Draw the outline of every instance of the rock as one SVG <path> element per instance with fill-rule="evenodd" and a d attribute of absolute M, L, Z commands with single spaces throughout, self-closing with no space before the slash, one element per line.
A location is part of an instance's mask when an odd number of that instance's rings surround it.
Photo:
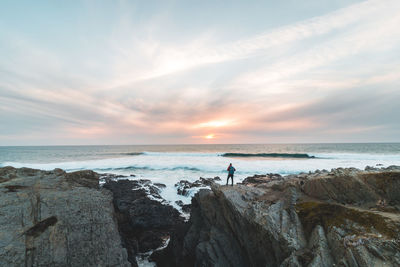
<path fill-rule="evenodd" d="M 123 178 L 125 178 L 128 176 L 120 175 L 113 174 L 107 173 L 101 173 L 103 174 L 99 174 L 99 179 L 101 183 L 103 183 L 111 180 L 115 180 Z"/>
<path fill-rule="evenodd" d="M 118 180 L 116 181 L 109 181 L 102 186 L 111 191 L 113 195 L 114 206 L 117 214 L 119 229 L 123 242 L 123 246 L 127 249 L 130 262 L 133 261 L 138 253 L 142 253 L 159 248 L 164 242 L 175 230 L 179 225 L 184 223 L 184 219 L 180 215 L 178 211 L 169 205 L 165 205 L 161 203 L 162 199 L 158 194 L 158 187 L 153 186 L 150 180 Z M 160 201 L 153 200 L 160 197 Z"/>
<path fill-rule="evenodd" d="M 166 185 L 161 183 L 154 183 L 153 185 L 159 188 L 166 188 Z"/>
<path fill-rule="evenodd" d="M 197 180 L 193 182 L 190 182 L 186 180 L 182 180 L 175 184 L 175 186 L 177 189 L 177 194 L 185 196 L 188 196 L 193 190 L 197 190 L 196 191 L 200 188 L 204 188 L 209 187 L 217 181 L 218 181 L 222 180 L 217 176 L 213 178 L 203 178 L 201 177 Z"/>
<path fill-rule="evenodd" d="M 243 184 L 249 186 L 254 186 L 267 183 L 274 181 L 280 181 L 285 179 L 280 175 L 278 174 L 267 174 L 265 175 L 255 175 L 244 179 L 241 184 Z"/>
<path fill-rule="evenodd" d="M 305 239 L 301 231 L 300 221 L 293 209 L 288 212 L 284 209 L 286 196 L 280 201 L 270 206 L 257 201 L 265 195 L 261 189 L 239 185 L 234 187 L 213 185 L 212 191 L 201 189 L 195 196 L 192 201 L 191 217 L 189 222 L 190 226 L 184 237 L 184 242 L 181 247 L 175 245 L 177 249 L 175 256 L 176 261 L 174 266 L 275 266 L 286 258 L 297 248 L 304 246 Z M 156 263 L 160 266 L 166 266 L 160 258 Z M 174 240 L 169 243 L 173 246 Z"/>
<path fill-rule="evenodd" d="M 114 209 L 112 203 L 112 196 L 109 191 L 99 189 L 98 180 L 99 175 L 91 171 L 83 171 L 67 173 L 58 168 L 53 171 L 43 171 L 25 168 L 0 167 L 0 266 L 130 266 L 127 257 L 127 252 L 121 245 L 121 241 L 114 215 Z"/>
<path fill-rule="evenodd" d="M 359 179 L 358 174 L 351 170 L 336 170 L 331 173 L 316 176 L 314 175 L 309 176 L 304 182 L 303 190 L 305 194 L 315 198 L 327 201 L 330 200 L 344 204 L 352 204 L 361 203 L 376 202 L 379 198 L 375 191 Z"/>
<path fill-rule="evenodd" d="M 173 234 L 167 248 L 153 254 L 152 259 L 160 266 L 400 266 L 400 215 L 396 209 L 392 213 L 389 209 L 384 212 L 368 210 L 369 205 L 375 205 L 376 200 L 386 199 L 386 205 L 398 205 L 399 201 L 400 171 L 395 167 L 379 169 L 370 169 L 363 171 L 352 168 L 342 168 L 334 169 L 329 172 L 325 170 L 283 179 L 271 179 L 271 175 L 253 176 L 243 182 L 247 185 L 222 186 L 212 183 L 211 190 L 201 189 L 192 200 L 190 221 Z"/>
<path fill-rule="evenodd" d="M 179 206 L 182 207 L 184 204 L 182 200 L 178 200 L 174 202 Z"/>
<path fill-rule="evenodd" d="M 186 213 L 190 213 L 191 209 L 191 204 L 184 204 L 183 201 L 179 200 L 175 201 L 176 204 L 182 208 L 182 212 Z"/>
<path fill-rule="evenodd" d="M 189 214 L 191 211 L 191 204 L 186 204 L 182 206 L 182 212 L 187 213 Z"/>
<path fill-rule="evenodd" d="M 368 186 L 372 188 L 380 198 L 384 199 L 389 200 L 389 205 L 400 205 L 400 171 L 388 171 L 384 170 L 379 172 L 368 172 L 360 173 L 358 176 L 359 179 Z"/>

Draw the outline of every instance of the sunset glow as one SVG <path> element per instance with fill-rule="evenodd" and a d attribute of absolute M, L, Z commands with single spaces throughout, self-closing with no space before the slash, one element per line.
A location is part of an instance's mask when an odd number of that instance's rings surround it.
<path fill-rule="evenodd" d="M 387 142 L 400 141 L 400 89 L 400 0 L 386 0 L 312 1 L 306 4 L 300 1 L 294 6 L 292 1 L 241 1 L 217 3 L 208 1 L 194 4 L 190 1 L 161 1 L 157 3 L 134 1 L 66 1 L 61 9 L 56 3 L 29 1 L 5 1 L 0 12 L 0 145 L 119 144 L 157 144 L 208 143 L 212 140 L 222 143 L 240 143 Z"/>
<path fill-rule="evenodd" d="M 214 134 L 210 134 L 204 137 L 207 139 L 214 139 L 215 137 L 215 135 Z"/>
<path fill-rule="evenodd" d="M 217 128 L 221 127 L 230 126 L 234 123 L 233 122 L 232 120 L 214 120 L 212 121 L 211 121 L 200 123 L 194 126 L 194 128 Z"/>

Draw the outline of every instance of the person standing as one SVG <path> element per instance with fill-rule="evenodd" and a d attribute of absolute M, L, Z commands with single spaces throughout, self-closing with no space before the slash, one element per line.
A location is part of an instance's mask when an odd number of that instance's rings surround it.
<path fill-rule="evenodd" d="M 232 187 L 233 185 L 233 180 L 234 173 L 236 170 L 232 165 L 232 163 L 230 163 L 227 169 L 228 173 L 226 186 L 227 184 L 228 186 L 229 178 L 231 178 L 232 180 Z"/>

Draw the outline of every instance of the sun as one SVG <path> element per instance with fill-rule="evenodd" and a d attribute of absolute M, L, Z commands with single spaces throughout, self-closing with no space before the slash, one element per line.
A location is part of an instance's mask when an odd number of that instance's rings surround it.
<path fill-rule="evenodd" d="M 211 134 L 207 135 L 203 138 L 208 139 L 214 139 L 215 137 L 215 135 L 214 134 Z"/>

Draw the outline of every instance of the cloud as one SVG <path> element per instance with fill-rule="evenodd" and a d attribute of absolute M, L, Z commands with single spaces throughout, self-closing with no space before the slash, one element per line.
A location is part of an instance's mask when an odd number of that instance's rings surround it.
<path fill-rule="evenodd" d="M 0 46 L 4 51 L 0 57 L 0 128 L 2 135 L 0 145 L 45 143 L 47 139 L 54 143 L 137 143 L 202 142 L 204 136 L 214 134 L 213 142 L 273 142 L 323 140 L 382 140 L 398 140 L 399 120 L 394 114 L 398 113 L 400 74 L 398 54 L 400 45 L 400 3 L 395 0 L 381 1 L 373 0 L 356 4 L 319 16 L 276 28 L 256 35 L 230 41 L 219 38 L 219 32 L 205 22 L 204 31 L 177 39 L 159 38 L 159 31 L 168 31 L 163 25 L 163 18 L 169 12 L 154 16 L 138 24 L 129 13 L 129 4 L 122 9 L 117 22 L 101 35 L 73 36 L 72 46 L 55 47 L 44 41 L 33 40 L 26 32 L 13 29 L 12 25 L 0 28 Z M 82 48 L 75 51 L 72 47 Z"/>

